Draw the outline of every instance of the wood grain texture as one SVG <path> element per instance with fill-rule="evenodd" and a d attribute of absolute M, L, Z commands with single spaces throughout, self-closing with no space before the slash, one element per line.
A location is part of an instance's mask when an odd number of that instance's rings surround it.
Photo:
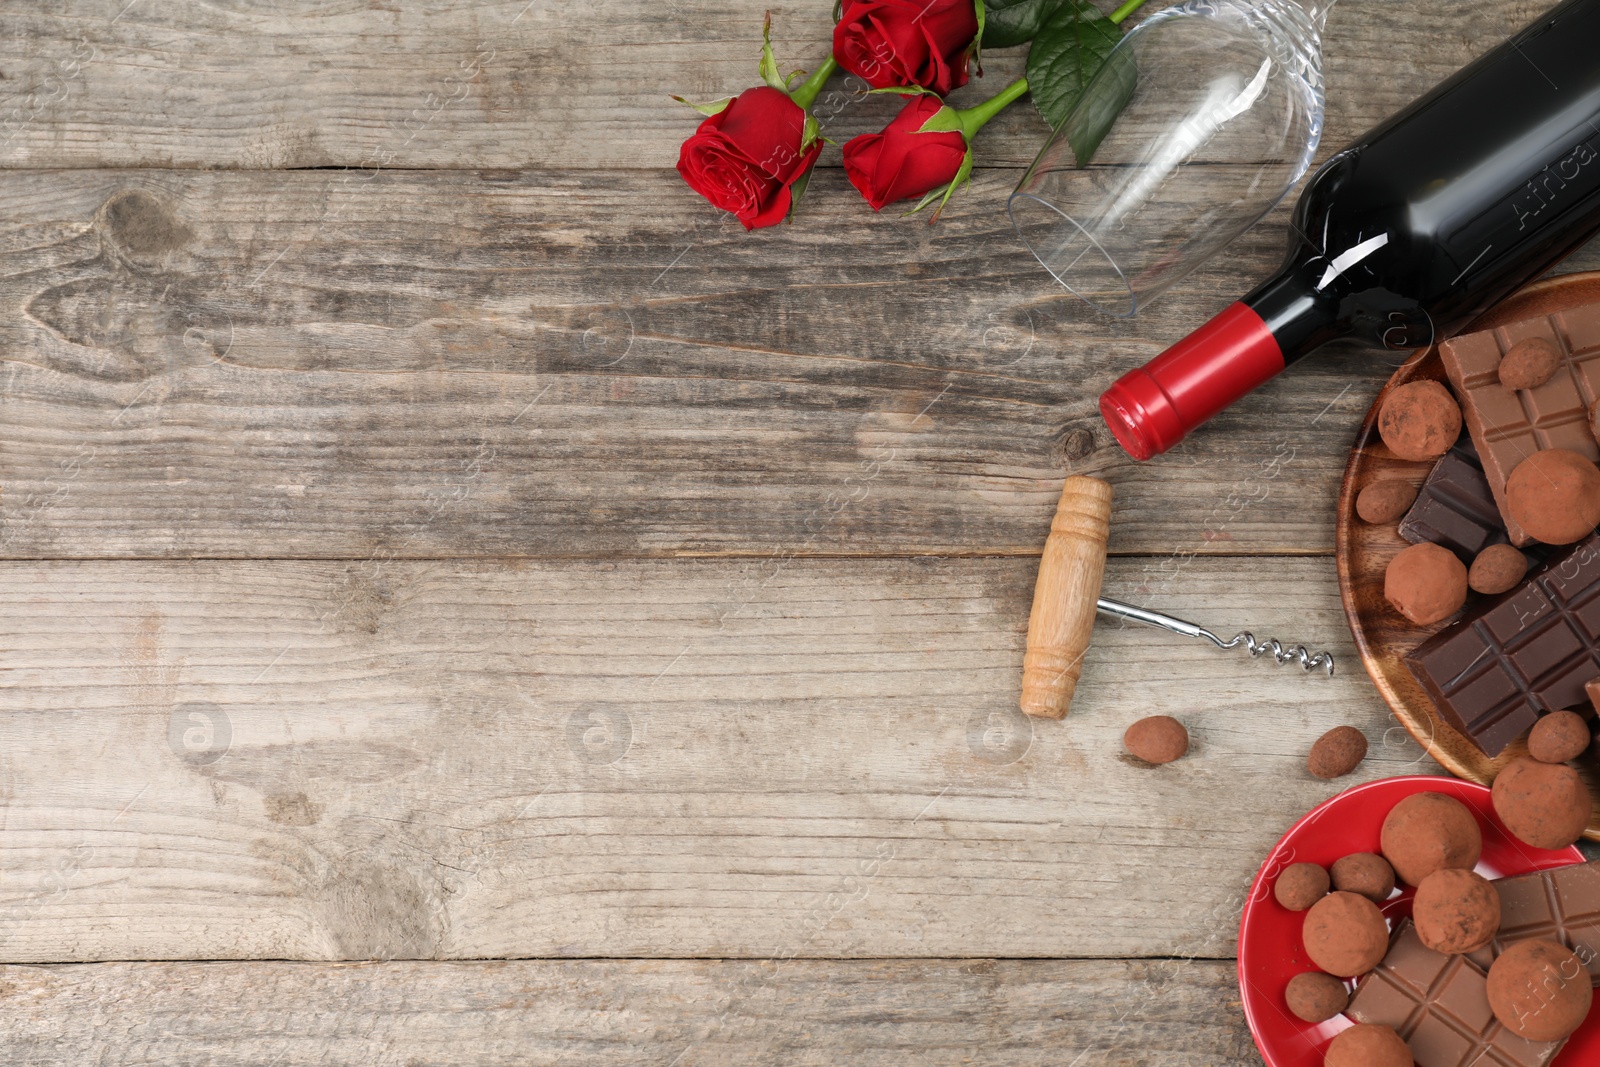
<path fill-rule="evenodd" d="M 1345 669 L 1332 681 L 1143 628 L 1098 627 L 1070 720 L 1035 724 L 1016 708 L 1032 560 L 826 561 L 37 563 L 0 569 L 0 816 L 0 880 L 8 961 L 558 957 L 1229 956 L 1243 894 L 1272 841 L 1304 811 L 1354 781 L 1432 767 L 1376 701 L 1350 650 L 1330 559 L 1254 560 L 1243 583 L 1238 560 L 1112 560 L 1105 591 L 1233 632 L 1243 628 L 1332 648 Z M 1189 758 L 1155 770 L 1121 756 L 1122 730 L 1156 708 L 1179 716 L 1192 731 Z M 1313 740 L 1339 722 L 1365 730 L 1373 753 L 1355 776 L 1333 783 L 1310 779 L 1303 762 Z"/>
<path fill-rule="evenodd" d="M 19 1067 L 51 1067 L 63 1063 L 168 1064 L 178 1061 L 228 1067 L 307 1063 L 369 1067 L 427 1064 L 436 1067 L 602 1067 L 639 1063 L 699 1067 L 780 1063 L 796 1067 L 925 1064 L 931 1067 L 1031 1067 L 1041 1062 L 1075 1063 L 1078 1067 L 1248 1067 L 1261 1064 L 1237 1007 L 1238 981 L 1229 963 L 1181 959 L 1101 962 L 991 960 L 846 962 L 774 959 L 761 962 L 639 962 L 607 961 L 347 964 L 263 963 L 123 963 L 65 966 L 0 966 L 0 1027 L 7 1035 L 7 1063 Z"/>
<path fill-rule="evenodd" d="M 860 214 L 836 172 L 817 178 L 816 223 L 748 235 L 664 187 L 662 175 L 388 173 L 361 184 L 335 172 L 257 174 L 97 171 L 0 175 L 9 226 L 0 235 L 0 554 L 10 557 L 388 557 L 733 554 L 1037 554 L 1066 473 L 1102 474 L 1119 487 L 1111 552 L 1329 552 L 1335 493 L 1353 431 L 1394 356 L 1334 347 L 1245 399 L 1156 463 L 1133 464 L 1112 441 L 1095 408 L 1100 390 L 1214 312 L 1278 261 L 1282 228 L 1264 226 L 1133 323 L 1100 318 L 1060 290 L 1013 238 L 991 174 L 939 226 Z M 1600 264 L 1592 249 L 1570 265 Z"/>
<path fill-rule="evenodd" d="M 669 167 L 698 118 L 668 95 L 714 101 L 756 83 L 762 16 L 770 7 L 781 69 L 813 68 L 829 48 L 829 6 L 809 0 L 774 5 L 746 0 L 586 3 L 570 0 L 506 0 L 415 5 L 326 4 L 313 0 L 257 0 L 180 6 L 112 0 L 73 0 L 57 5 L 14 6 L 0 15 L 0 167 L 146 166 L 256 168 L 572 167 L 610 169 Z M 1342 0 L 1331 13 L 1327 35 L 1328 151 L 1387 116 L 1551 6 L 1541 0 Z M 1025 166 L 1038 150 L 1045 127 L 1031 107 L 1021 105 L 986 128 L 978 146 L 978 166 Z M 817 109 L 834 141 L 881 128 L 897 105 L 891 100 L 860 98 L 839 75 Z M 953 98 L 963 106 L 994 93 L 1021 72 L 1019 49 L 984 55 L 985 75 Z M 827 151 L 822 166 L 838 167 L 838 151 Z"/>

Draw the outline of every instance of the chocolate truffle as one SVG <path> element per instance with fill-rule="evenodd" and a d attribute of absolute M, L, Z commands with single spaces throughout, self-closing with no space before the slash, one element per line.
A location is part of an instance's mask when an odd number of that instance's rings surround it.
<path fill-rule="evenodd" d="M 1571 951 L 1555 941 L 1536 939 L 1513 943 L 1492 962 L 1487 977 L 1486 990 L 1490 1008 L 1502 1024 L 1513 1033 L 1530 1041 L 1559 1041 L 1571 1035 L 1586 1018 L 1592 1002 L 1591 980 L 1582 961 Z"/>
<path fill-rule="evenodd" d="M 1543 337 L 1529 337 L 1517 343 L 1504 355 L 1498 369 L 1498 375 L 1501 386 L 1509 391 L 1534 389 L 1549 382 L 1561 365 L 1561 353 L 1553 341 Z"/>
<path fill-rule="evenodd" d="M 1368 972 L 1383 959 L 1388 947 L 1388 930 L 1382 914 L 1376 904 L 1364 897 L 1344 892 L 1334 892 L 1317 901 L 1306 913 L 1302 933 L 1306 954 L 1313 964 L 1322 970 L 1339 977 L 1354 977 Z"/>
<path fill-rule="evenodd" d="M 1482 849 L 1481 831 L 1471 811 L 1455 798 L 1436 792 L 1422 792 L 1408 797 L 1396 804 L 1385 819 L 1380 836 L 1382 856 L 1390 862 L 1399 880 L 1409 885 L 1418 885 L 1428 875 L 1441 868 L 1472 869 L 1478 862 Z"/>
<path fill-rule="evenodd" d="M 1373 524 L 1384 524 L 1398 521 L 1410 508 L 1418 496 L 1419 487 L 1397 477 L 1373 482 L 1361 490 L 1356 501 L 1356 512 L 1363 521 Z"/>
<path fill-rule="evenodd" d="M 1324 1067 L 1415 1067 L 1414 1057 L 1404 1040 L 1391 1027 L 1375 1024 L 1358 1024 L 1335 1035 L 1325 1054 Z"/>
<path fill-rule="evenodd" d="M 1501 898 L 1488 880 L 1471 871 L 1454 868 L 1442 868 L 1425 878 L 1417 888 L 1413 904 L 1413 919 L 1419 939 L 1431 950 L 1449 955 L 1470 953 L 1489 943 L 1498 931 L 1501 923 Z"/>
<path fill-rule="evenodd" d="M 1523 756 L 1501 770 L 1493 783 L 1491 794 L 1494 810 L 1506 827 L 1517 839 L 1533 847 L 1552 850 L 1564 848 L 1576 842 L 1587 825 L 1591 808 L 1589 794 L 1577 772 L 1565 764 L 1545 763 Z"/>
<path fill-rule="evenodd" d="M 1414 623 L 1425 626 L 1440 622 L 1454 614 L 1465 604 L 1468 588 L 1468 570 L 1454 553 L 1436 544 L 1424 542 L 1403 549 L 1390 561 L 1385 574 L 1384 592 L 1387 599 L 1399 612 Z"/>
<path fill-rule="evenodd" d="M 1472 590 L 1487 595 L 1495 595 L 1509 591 L 1522 581 L 1528 569 L 1527 559 L 1520 550 L 1509 544 L 1502 543 L 1486 547 L 1473 560 L 1468 573 L 1468 585 Z"/>
<path fill-rule="evenodd" d="M 1148 763 L 1155 764 L 1167 764 L 1182 757 L 1188 752 L 1189 738 L 1185 727 L 1175 719 L 1168 716 L 1152 716 L 1137 721 L 1128 728 L 1124 736 L 1124 747 L 1128 753 Z"/>
<path fill-rule="evenodd" d="M 1537 761 L 1554 764 L 1565 763 L 1575 759 L 1585 751 L 1592 739 L 1588 723 L 1579 715 L 1570 711 L 1557 711 L 1544 716 L 1533 726 L 1528 739 L 1528 752 Z"/>
<path fill-rule="evenodd" d="M 1307 764 L 1310 774 L 1321 779 L 1332 779 L 1344 776 L 1354 770 L 1366 756 L 1368 747 L 1366 737 L 1358 730 L 1349 726 L 1339 726 L 1325 733 L 1313 746 L 1309 754 Z"/>
<path fill-rule="evenodd" d="M 1572 544 L 1589 535 L 1600 522 L 1600 468 L 1580 454 L 1564 449 L 1547 449 L 1535 453 L 1517 465 L 1507 480 L 1505 494 L 1507 515 L 1533 538 L 1552 545 Z"/>
<path fill-rule="evenodd" d="M 1323 867 L 1310 863 L 1297 863 L 1286 868 L 1279 874 L 1274 887 L 1274 896 L 1281 905 L 1290 911 L 1299 912 L 1307 910 L 1327 894 L 1330 886 L 1330 876 Z"/>
<path fill-rule="evenodd" d="M 1394 870 L 1384 858 L 1374 853 L 1355 853 L 1335 861 L 1330 871 L 1333 888 L 1340 891 L 1355 893 L 1380 904 L 1390 896 L 1395 886 L 1396 879 Z"/>
<path fill-rule="evenodd" d="M 1285 997 L 1289 1009 L 1297 1017 L 1306 1022 L 1313 1023 L 1323 1022 L 1343 1012 L 1349 1004 L 1349 994 L 1344 985 L 1339 979 L 1322 972 L 1311 971 L 1298 974 L 1288 982 Z"/>
<path fill-rule="evenodd" d="M 1586 684 L 1586 691 L 1597 713 L 1600 714 L 1600 678 Z"/>
<path fill-rule="evenodd" d="M 1384 402 L 1379 414 L 1378 427 L 1382 440 L 1398 458 L 1416 461 L 1434 459 L 1444 454 L 1458 439 L 1462 426 L 1462 415 L 1459 405 L 1446 387 L 1437 381 L 1423 380 L 1408 383 L 1392 390 Z"/>

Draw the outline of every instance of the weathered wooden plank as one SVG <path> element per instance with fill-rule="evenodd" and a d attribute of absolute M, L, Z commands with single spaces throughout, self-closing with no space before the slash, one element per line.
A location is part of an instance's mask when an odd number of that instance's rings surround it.
<path fill-rule="evenodd" d="M 0 923 L 6 961 L 545 957 L 1228 956 L 1243 895 L 1267 847 L 1299 814 L 1353 781 L 1431 767 L 1386 716 L 1351 649 L 1328 559 L 1288 559 L 1232 560 L 1113 560 L 1107 591 L 1232 632 L 1244 627 L 1333 649 L 1344 669 L 1331 681 L 1145 629 L 1100 625 L 1070 720 L 1033 724 L 1014 711 L 1034 564 L 1028 560 L 402 562 L 57 562 L 0 567 Z M 1157 710 L 1179 715 L 1193 730 L 1193 754 L 1166 769 L 1137 768 L 1119 754 L 1125 726 Z M 1342 721 L 1366 730 L 1374 752 L 1358 775 L 1337 784 L 1310 779 L 1302 762 L 1314 738 Z"/>
<path fill-rule="evenodd" d="M 695 118 L 667 95 L 716 100 L 754 83 L 763 11 L 773 9 L 776 44 L 784 69 L 814 66 L 829 46 L 829 5 L 811 0 L 776 5 L 748 0 L 654 3 L 523 0 L 414 6 L 325 5 L 311 0 L 267 0 L 179 7 L 114 0 L 74 0 L 58 5 L 13 6 L 0 16 L 0 166 L 405 167 L 659 167 L 670 165 Z M 1541 0 L 1343 0 L 1331 14 L 1327 40 L 1330 148 L 1341 143 L 1406 103 L 1551 5 Z M 1045 127 L 1029 107 L 1017 107 L 984 132 L 979 165 L 1024 166 L 1038 149 Z M 894 103 L 859 99 L 840 76 L 820 107 L 834 140 L 881 127 Z M 1020 72 L 1014 51 L 985 56 L 985 76 L 955 98 L 962 104 L 991 94 Z M 838 166 L 838 152 L 828 151 L 823 165 Z"/>
<path fill-rule="evenodd" d="M 1119 484 L 1113 552 L 1329 552 L 1333 501 L 1352 433 L 1395 357 L 1331 349 L 1246 400 L 1157 464 L 1133 465 L 1112 442 L 1094 406 L 1104 386 L 1195 326 L 1278 261 L 1282 225 L 1266 226 L 1134 322 L 1104 319 L 1061 292 L 1010 233 L 995 175 L 981 180 L 942 224 L 860 216 L 842 196 L 817 195 L 810 222 L 750 236 L 708 214 L 692 196 L 663 195 L 659 175 L 387 173 L 363 184 L 338 173 L 109 172 L 11 173 L 0 178 L 0 201 L 12 222 L 0 235 L 0 552 L 11 558 L 142 556 L 319 557 L 506 555 L 1037 553 L 1066 472 L 1102 472 Z M 841 192 L 841 174 L 819 176 L 819 195 Z M 1600 262 L 1589 250 L 1571 268 Z"/>
<path fill-rule="evenodd" d="M 265 1064 L 374 1065 L 397 1064 L 596 1067 L 644 1063 L 699 1067 L 772 1063 L 807 1066 L 907 1064 L 1000 1067 L 1055 1062 L 1104 1067 L 1136 1062 L 1151 1067 L 1243 1067 L 1260 1063 L 1239 1010 L 1237 980 L 1230 963 L 1194 960 L 1100 961 L 814 961 L 776 959 L 769 961 L 511 961 L 464 964 L 148 963 L 0 967 L 0 1027 L 7 1035 L 7 1062 L 19 1067 L 72 1063 L 163 1064 L 179 1060 L 222 1067 L 258 1067 Z"/>

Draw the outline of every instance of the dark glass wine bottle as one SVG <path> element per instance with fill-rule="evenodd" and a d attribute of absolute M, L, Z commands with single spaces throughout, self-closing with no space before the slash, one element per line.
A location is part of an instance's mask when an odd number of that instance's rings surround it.
<path fill-rule="evenodd" d="M 1151 363 L 1122 377 L 1101 397 L 1101 414 L 1128 453 L 1140 461 L 1171 448 L 1190 431 L 1290 365 L 1335 338 L 1349 338 L 1388 349 L 1417 349 L 1452 336 L 1484 311 L 1548 269 L 1600 231 L 1600 0 L 1569 0 L 1334 156 L 1311 179 L 1293 213 L 1289 254 L 1279 272 Z"/>

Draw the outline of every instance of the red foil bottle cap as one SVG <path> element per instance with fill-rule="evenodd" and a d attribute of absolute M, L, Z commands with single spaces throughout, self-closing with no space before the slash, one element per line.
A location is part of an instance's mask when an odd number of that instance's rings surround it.
<path fill-rule="evenodd" d="M 1237 302 L 1151 362 L 1123 376 L 1101 396 L 1100 411 L 1119 444 L 1136 460 L 1145 461 L 1174 447 L 1188 433 L 1283 370 L 1286 365 L 1279 346 L 1263 319 L 1247 305 Z"/>

